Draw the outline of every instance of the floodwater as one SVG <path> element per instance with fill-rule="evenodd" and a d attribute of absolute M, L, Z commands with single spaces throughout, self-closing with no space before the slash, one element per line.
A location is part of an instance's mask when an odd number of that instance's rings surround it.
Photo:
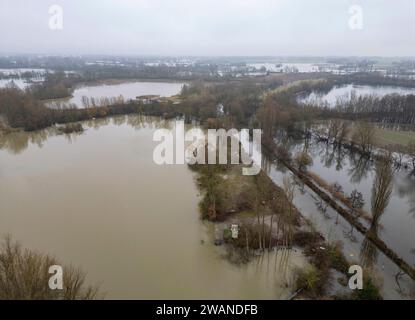
<path fill-rule="evenodd" d="M 334 107 L 338 101 L 346 101 L 350 99 L 352 94 L 358 96 L 373 95 L 381 97 L 390 94 L 397 94 L 402 95 L 415 94 L 415 88 L 411 88 L 390 86 L 379 86 L 361 85 L 347 84 L 349 85 L 336 86 L 326 93 L 313 92 L 306 97 L 302 97 L 298 100 L 301 102 L 306 103 L 320 104 L 318 105 L 326 104 L 330 107 Z"/>
<path fill-rule="evenodd" d="M 317 72 L 319 71 L 319 67 L 315 64 L 309 63 L 251 63 L 247 66 L 253 67 L 257 69 L 265 68 L 267 71 L 274 72 L 293 72 L 306 73 Z"/>
<path fill-rule="evenodd" d="M 295 195 L 294 202 L 298 209 L 311 220 L 317 229 L 324 234 L 329 241 L 339 241 L 343 244 L 345 253 L 350 262 L 354 262 L 364 266 L 369 260 L 383 280 L 383 293 L 385 298 L 396 299 L 406 298 L 409 291 L 415 284 L 411 278 L 406 275 L 401 278 L 398 285 L 395 278 L 399 271 L 397 266 L 372 245 L 356 230 L 350 235 L 351 228 L 350 224 L 329 207 L 310 189 L 298 181 L 297 191 Z M 296 152 L 303 151 L 306 145 L 307 151 L 313 159 L 313 164 L 306 169 L 317 174 L 331 184 L 336 182 L 342 186 L 345 194 L 349 194 L 355 189 L 362 193 L 365 203 L 364 208 L 370 215 L 371 207 L 372 188 L 375 176 L 375 167 L 373 163 L 342 149 L 334 149 L 322 143 L 300 140 L 284 141 L 294 156 Z M 393 191 L 387 206 L 377 222 L 377 229 L 378 235 L 386 244 L 411 265 L 415 265 L 415 182 L 414 177 L 404 170 L 394 172 Z M 277 162 L 271 164 L 264 155 L 262 167 L 275 182 L 281 186 L 284 176 L 292 176 L 291 172 L 283 165 Z"/>
<path fill-rule="evenodd" d="M 0 73 L 8 76 L 12 75 L 21 77 L 20 76 L 24 73 L 30 73 L 45 74 L 47 70 L 42 68 L 17 68 L 13 69 L 7 68 L 0 68 Z"/>
<path fill-rule="evenodd" d="M 371 199 L 373 191 L 373 186 L 375 178 L 375 163 L 355 153 L 351 153 L 343 149 L 334 148 L 323 143 L 312 143 L 308 150 L 313 159 L 313 163 L 308 170 L 322 177 L 330 184 L 337 183 L 341 185 L 345 194 L 350 195 L 353 190 L 357 190 L 362 193 L 364 201 L 364 205 L 363 209 L 370 214 L 371 212 Z M 415 265 L 415 178 L 410 171 L 403 169 L 394 171 L 394 176 L 391 196 L 387 206 L 379 221 L 381 227 L 378 236 L 383 240 L 411 265 Z"/>
<path fill-rule="evenodd" d="M 16 85 L 18 88 L 23 90 L 29 86 L 30 86 L 30 83 L 25 80 L 21 79 L 12 79 L 14 80 L 6 79 L 0 79 L 0 88 L 4 88 L 8 86 Z"/>
<path fill-rule="evenodd" d="M 0 75 L 11 76 L 14 78 L 8 78 L 0 79 L 0 89 L 14 84 L 19 88 L 23 90 L 25 89 L 34 83 L 40 82 L 44 80 L 44 75 L 47 70 L 38 68 L 28 68 L 10 69 L 0 68 Z M 33 73 L 33 77 L 24 78 L 24 73 Z"/>
<path fill-rule="evenodd" d="M 343 248 L 343 252 L 351 265 L 356 264 L 366 267 L 373 267 L 374 278 L 379 282 L 384 299 L 411 299 L 410 295 L 415 286 L 415 282 L 407 275 L 401 275 L 398 267 L 361 234 L 357 230 L 352 231 L 351 225 L 309 188 L 296 178 L 286 166 L 277 161 L 271 162 L 258 146 L 251 149 L 251 157 L 256 165 L 260 164 L 262 168 L 277 185 L 282 186 L 284 178 L 288 177 L 296 182 L 296 189 L 293 202 L 299 210 L 330 243 L 339 242 Z M 349 194 L 356 188 L 362 193 L 365 201 L 364 209 L 370 213 L 370 207 L 373 181 L 375 176 L 373 163 L 362 163 L 356 155 L 349 154 L 344 150 L 326 150 L 325 144 L 287 138 L 284 132 L 280 132 L 277 136 L 278 141 L 285 145 L 292 154 L 304 150 L 304 146 L 307 145 L 307 151 L 313 159 L 313 163 L 307 170 L 316 173 L 331 183 L 338 182 L 343 188 L 344 192 Z M 376 229 L 379 237 L 385 241 L 392 249 L 400 255 L 411 265 L 415 265 L 415 233 L 415 179 L 403 171 L 395 172 L 393 183 L 393 192 L 388 204 L 376 224 Z M 241 141 L 245 150 L 249 150 L 248 140 Z M 336 288 L 336 272 L 334 274 L 333 288 Z"/>
<path fill-rule="evenodd" d="M 94 98 L 97 102 L 102 98 L 115 98 L 122 96 L 125 101 L 135 99 L 139 96 L 148 95 L 157 95 L 163 97 L 169 97 L 180 93 L 184 84 L 175 82 L 123 82 L 125 83 L 113 84 L 102 84 L 90 86 L 83 86 L 75 89 L 70 99 L 59 99 L 57 102 L 68 105 L 74 104 L 79 108 L 83 108 L 82 97 Z M 49 102 L 50 105 L 56 102 Z"/>
<path fill-rule="evenodd" d="M 289 255 L 273 252 L 242 266 L 230 264 L 224 257 L 224 248 L 212 245 L 216 226 L 200 220 L 198 209 L 199 196 L 194 179 L 194 174 L 184 165 L 157 166 L 151 157 L 156 143 L 151 139 L 156 128 L 173 128 L 177 122 L 130 115 L 84 122 L 85 132 L 81 134 L 57 135 L 54 128 L 28 133 L 21 132 L 0 136 L 0 234 L 10 234 L 25 247 L 54 255 L 64 263 L 78 266 L 87 273 L 88 284 L 98 284 L 107 298 L 124 299 L 183 299 L 188 298 L 209 299 L 285 299 L 292 293 L 293 271 L 304 263 L 304 259 L 299 252 L 292 251 Z"/>

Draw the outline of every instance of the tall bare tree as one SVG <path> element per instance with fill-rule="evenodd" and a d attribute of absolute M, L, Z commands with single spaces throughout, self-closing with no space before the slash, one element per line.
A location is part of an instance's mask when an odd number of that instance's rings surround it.
<path fill-rule="evenodd" d="M 372 150 L 375 136 L 376 130 L 375 126 L 371 123 L 365 121 L 361 121 L 356 124 L 356 126 L 354 134 L 354 140 L 359 144 L 362 149 L 362 151 L 366 153 L 370 153 Z"/>

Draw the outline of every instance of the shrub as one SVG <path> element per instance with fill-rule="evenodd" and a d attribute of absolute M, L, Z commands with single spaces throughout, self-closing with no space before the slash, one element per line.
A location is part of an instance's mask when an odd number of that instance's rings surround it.
<path fill-rule="evenodd" d="M 349 266 L 349 264 L 347 260 L 342 251 L 340 244 L 335 244 L 333 245 L 329 245 L 327 249 L 327 253 L 328 253 L 330 259 L 330 263 L 331 267 L 342 273 L 347 273 Z"/>
<path fill-rule="evenodd" d="M 383 299 L 379 289 L 375 284 L 371 277 L 366 276 L 364 279 L 363 284 L 363 288 L 360 290 L 356 290 L 353 295 L 355 299 L 362 300 L 381 300 Z"/>
<path fill-rule="evenodd" d="M 294 234 L 293 239 L 293 243 L 301 247 L 312 246 L 324 240 L 323 236 L 317 232 L 303 231 L 299 231 Z"/>
<path fill-rule="evenodd" d="M 51 274 L 49 274 L 49 268 L 53 265 L 61 265 L 55 258 L 42 254 L 28 250 L 23 250 L 19 244 L 11 241 L 11 237 L 6 237 L 3 242 L 0 248 L 0 300 L 5 299 L 19 300 L 26 299 L 46 300 L 77 299 L 92 299 L 96 297 L 98 293 L 98 288 L 85 285 L 85 273 L 72 267 L 67 267 L 63 266 L 63 290 L 51 290 L 49 287 L 49 281 Z"/>
<path fill-rule="evenodd" d="M 320 280 L 320 275 L 318 271 L 315 267 L 312 266 L 308 268 L 299 272 L 298 277 L 296 282 L 297 290 L 301 289 L 312 292 L 316 292 L 317 286 Z"/>
<path fill-rule="evenodd" d="M 309 155 L 305 152 L 299 152 L 295 157 L 295 161 L 299 169 L 300 170 L 304 170 L 305 168 L 313 163 L 313 161 L 310 155 Z"/>

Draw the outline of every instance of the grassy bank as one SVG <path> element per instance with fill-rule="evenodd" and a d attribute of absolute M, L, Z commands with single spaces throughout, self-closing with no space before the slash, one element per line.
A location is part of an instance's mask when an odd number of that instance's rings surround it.
<path fill-rule="evenodd" d="M 381 128 L 377 128 L 375 137 L 378 147 L 386 147 L 389 145 L 399 145 L 406 146 L 411 143 L 415 142 L 415 131 L 406 131 L 396 130 Z"/>

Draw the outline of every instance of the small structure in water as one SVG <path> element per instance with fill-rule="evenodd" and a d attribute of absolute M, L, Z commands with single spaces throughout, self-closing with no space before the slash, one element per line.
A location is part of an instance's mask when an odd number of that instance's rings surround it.
<path fill-rule="evenodd" d="M 235 239 L 239 238 L 238 237 L 239 228 L 237 224 L 232 224 L 231 227 L 232 238 Z"/>

